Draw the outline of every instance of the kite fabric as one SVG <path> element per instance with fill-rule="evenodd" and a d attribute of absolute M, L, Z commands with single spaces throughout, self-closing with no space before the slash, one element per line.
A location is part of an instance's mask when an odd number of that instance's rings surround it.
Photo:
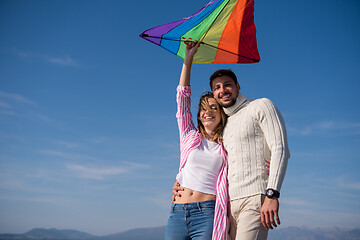
<path fill-rule="evenodd" d="M 158 45 L 184 59 L 186 45 L 181 42 L 186 41 L 201 41 L 200 47 L 194 57 L 193 63 L 255 63 L 260 61 L 260 58 L 257 47 L 256 34 L 256 28 L 254 22 L 254 0 L 213 0 L 194 14 L 181 20 L 151 28 L 139 35 L 146 40 Z"/>

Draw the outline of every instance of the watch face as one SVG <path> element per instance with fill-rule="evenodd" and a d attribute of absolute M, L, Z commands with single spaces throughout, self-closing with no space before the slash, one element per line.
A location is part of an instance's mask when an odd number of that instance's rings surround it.
<path fill-rule="evenodd" d="M 278 198 L 280 197 L 280 193 L 278 191 L 271 189 L 267 189 L 266 192 L 266 196 L 269 198 Z"/>

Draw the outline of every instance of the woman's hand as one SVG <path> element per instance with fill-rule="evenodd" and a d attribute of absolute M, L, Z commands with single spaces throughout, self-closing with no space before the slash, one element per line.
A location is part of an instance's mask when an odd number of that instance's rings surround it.
<path fill-rule="evenodd" d="M 177 180 L 174 184 L 172 192 L 173 196 L 172 197 L 172 203 L 174 203 L 175 199 L 176 196 L 181 197 L 181 193 L 180 195 L 179 191 L 184 191 L 184 190 L 183 186 L 182 188 L 179 182 Z"/>
<path fill-rule="evenodd" d="M 201 43 L 200 41 L 185 41 L 184 43 L 186 44 L 185 55 L 184 61 L 187 63 L 192 63 L 194 55 L 196 54 L 197 50 L 199 47 Z"/>
<path fill-rule="evenodd" d="M 271 160 L 270 159 L 266 159 L 265 162 L 265 167 L 267 171 L 267 172 L 269 176 L 270 170 L 270 164 Z"/>

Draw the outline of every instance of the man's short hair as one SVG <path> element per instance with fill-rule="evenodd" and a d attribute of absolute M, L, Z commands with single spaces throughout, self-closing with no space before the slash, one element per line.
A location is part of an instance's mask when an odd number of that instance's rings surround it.
<path fill-rule="evenodd" d="M 234 83 L 236 84 L 238 83 L 237 78 L 234 72 L 230 69 L 220 69 L 216 71 L 210 76 L 210 89 L 212 89 L 212 83 L 215 78 L 223 76 L 229 76 L 232 80 L 233 78 Z"/>

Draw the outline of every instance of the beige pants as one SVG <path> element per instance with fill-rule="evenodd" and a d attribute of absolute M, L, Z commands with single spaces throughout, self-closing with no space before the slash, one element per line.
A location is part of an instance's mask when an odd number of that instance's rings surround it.
<path fill-rule="evenodd" d="M 231 213 L 230 220 L 230 234 L 231 240 L 267 240 L 268 230 L 264 228 L 261 222 L 261 207 L 264 201 L 265 196 L 261 194 L 253 196 L 234 200 L 230 202 L 230 209 Z"/>

